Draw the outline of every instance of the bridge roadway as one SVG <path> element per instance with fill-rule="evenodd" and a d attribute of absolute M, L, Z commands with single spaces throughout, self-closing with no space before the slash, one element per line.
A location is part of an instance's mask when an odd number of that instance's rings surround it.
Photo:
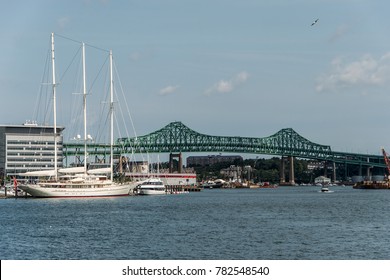
<path fill-rule="evenodd" d="M 385 164 L 383 156 L 377 155 L 337 152 L 332 150 L 330 146 L 314 143 L 301 136 L 291 128 L 285 128 L 270 136 L 261 138 L 243 137 L 213 136 L 199 133 L 189 128 L 180 122 L 173 122 L 159 130 L 143 136 L 128 138 L 118 138 L 113 148 L 115 156 L 136 153 L 174 153 L 187 152 L 191 153 L 204 152 L 248 153 L 252 154 L 273 155 L 284 157 L 292 157 L 303 158 L 336 163 L 341 164 L 357 165 L 368 168 L 373 167 L 385 168 Z M 110 146 L 106 144 L 92 144 L 87 147 L 89 155 L 95 156 L 96 159 L 109 157 L 110 151 Z M 64 143 L 63 148 L 63 154 L 66 160 L 70 157 L 74 156 L 79 157 L 84 154 L 84 144 Z"/>

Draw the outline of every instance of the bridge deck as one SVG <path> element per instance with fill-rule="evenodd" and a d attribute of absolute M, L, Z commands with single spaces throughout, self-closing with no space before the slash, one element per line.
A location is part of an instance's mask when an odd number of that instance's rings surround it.
<path fill-rule="evenodd" d="M 300 135 L 291 128 L 285 128 L 270 136 L 261 138 L 243 137 L 213 136 L 199 133 L 189 128 L 180 122 L 172 122 L 161 129 L 146 135 L 138 137 L 126 138 L 119 138 L 114 147 L 114 153 L 117 155 L 136 153 L 168 153 L 187 152 L 191 153 L 202 152 L 248 153 L 255 154 L 287 156 L 291 156 L 316 160 L 331 161 L 348 164 L 365 166 L 380 167 L 385 168 L 385 163 L 383 157 L 378 155 L 360 154 L 338 152 L 332 151 L 330 146 L 318 144 L 310 141 Z M 110 146 L 106 144 L 93 144 L 88 146 L 88 155 L 107 157 L 110 153 Z M 64 157 L 79 156 L 83 155 L 84 144 L 64 143 Z"/>

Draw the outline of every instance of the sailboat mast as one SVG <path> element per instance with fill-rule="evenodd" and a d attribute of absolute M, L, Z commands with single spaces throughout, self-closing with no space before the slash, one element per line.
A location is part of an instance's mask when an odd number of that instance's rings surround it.
<path fill-rule="evenodd" d="M 56 110 L 56 82 L 55 63 L 55 59 L 54 38 L 54 33 L 51 33 L 51 53 L 52 73 L 52 84 L 53 104 L 53 120 L 54 140 L 54 162 L 55 178 L 57 181 L 57 131 Z"/>
<path fill-rule="evenodd" d="M 110 72 L 110 167 L 111 173 L 110 171 L 110 176 L 111 182 L 113 179 L 113 146 L 114 142 L 113 129 L 114 122 L 113 115 L 114 106 L 113 97 L 113 60 L 112 51 L 111 49 L 109 54 Z M 120 163 L 121 165 L 121 160 Z"/>
<path fill-rule="evenodd" d="M 83 86 L 83 105 L 84 125 L 84 171 L 85 175 L 87 171 L 87 122 L 86 103 L 86 98 L 87 94 L 86 85 L 86 72 L 85 53 L 85 44 L 83 41 L 82 46 L 82 66 Z"/>

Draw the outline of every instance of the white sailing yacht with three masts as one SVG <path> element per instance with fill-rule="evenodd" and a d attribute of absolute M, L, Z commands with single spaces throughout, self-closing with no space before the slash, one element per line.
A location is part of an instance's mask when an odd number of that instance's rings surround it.
<path fill-rule="evenodd" d="M 56 88 L 55 67 L 54 44 L 54 33 L 51 33 L 51 40 L 52 81 L 54 132 L 55 143 L 54 162 L 54 170 L 31 171 L 20 175 L 27 177 L 40 177 L 39 181 L 21 184 L 17 187 L 35 197 L 56 198 L 89 197 L 102 197 L 125 196 L 129 195 L 140 182 L 133 182 L 117 183 L 113 181 L 113 86 L 113 71 L 112 50 L 109 54 L 110 68 L 110 131 L 111 135 L 110 144 L 110 167 L 106 168 L 87 170 L 87 140 L 86 117 L 86 95 L 85 62 L 85 46 L 83 42 L 82 47 L 83 83 L 83 91 L 84 129 L 84 167 L 78 167 L 57 169 L 57 135 L 56 112 Z M 109 178 L 104 174 L 110 174 Z"/>

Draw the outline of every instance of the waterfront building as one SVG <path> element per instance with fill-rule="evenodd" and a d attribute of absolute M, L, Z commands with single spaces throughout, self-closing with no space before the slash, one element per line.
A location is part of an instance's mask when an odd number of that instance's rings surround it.
<path fill-rule="evenodd" d="M 320 176 L 316 178 L 315 177 L 314 183 L 317 184 L 329 184 L 331 183 L 331 179 L 324 176 Z"/>
<path fill-rule="evenodd" d="M 220 170 L 220 174 L 225 178 L 227 178 L 232 182 L 241 182 L 242 177 L 243 173 L 242 167 L 240 166 L 231 165 L 230 167 L 223 169 Z"/>
<path fill-rule="evenodd" d="M 307 168 L 310 172 L 311 171 L 318 169 L 322 169 L 326 166 L 325 165 L 323 161 L 308 161 Z"/>
<path fill-rule="evenodd" d="M 0 177 L 13 176 L 29 171 L 47 170 L 54 169 L 54 126 L 40 125 L 33 122 L 27 122 L 22 125 L 0 125 Z M 63 166 L 63 139 L 62 132 L 65 127 L 57 127 L 57 149 L 58 153 L 57 158 L 57 165 L 59 169 Z"/>

